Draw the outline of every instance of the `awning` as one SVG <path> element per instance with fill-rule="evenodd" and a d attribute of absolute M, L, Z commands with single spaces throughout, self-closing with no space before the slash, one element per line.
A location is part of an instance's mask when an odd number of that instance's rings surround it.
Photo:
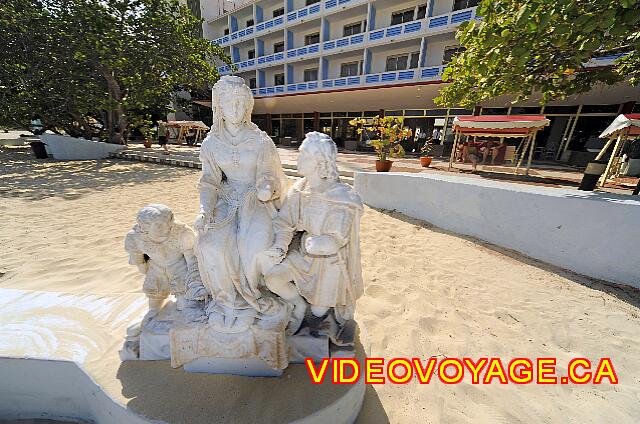
<path fill-rule="evenodd" d="M 459 116 L 454 119 L 453 126 L 454 130 L 466 135 L 509 137 L 523 137 L 548 125 L 550 122 L 547 118 L 541 115 L 487 115 L 483 116 Z"/>
<path fill-rule="evenodd" d="M 187 127 L 190 129 L 204 129 L 208 131 L 209 127 L 201 121 L 168 121 L 166 126 L 173 127 Z"/>
<path fill-rule="evenodd" d="M 599 137 L 602 138 L 609 138 L 618 134 L 621 130 L 629 128 L 625 134 L 633 136 L 640 136 L 640 114 L 619 114 L 615 119 L 602 133 Z"/>

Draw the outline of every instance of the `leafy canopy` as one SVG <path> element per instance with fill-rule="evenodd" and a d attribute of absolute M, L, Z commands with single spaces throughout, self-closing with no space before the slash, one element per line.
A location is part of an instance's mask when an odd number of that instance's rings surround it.
<path fill-rule="evenodd" d="M 442 105 L 471 107 L 483 101 L 505 94 L 514 95 L 517 101 L 527 99 L 534 93 L 541 93 L 543 102 L 587 91 L 596 83 L 613 84 L 628 79 L 632 85 L 640 84 L 640 0 L 482 0 L 477 12 L 483 19 L 462 24 L 457 33 L 457 38 L 466 50 L 458 54 L 444 72 L 443 80 L 452 82 L 435 101 Z M 592 58 L 620 55 L 613 67 L 585 67 Z"/>
<path fill-rule="evenodd" d="M 34 116 L 40 117 L 45 127 L 77 136 L 91 137 L 98 131 L 101 137 L 114 142 L 124 142 L 134 126 L 147 131 L 152 114 L 161 115 L 169 111 L 169 104 L 176 91 L 200 88 L 214 83 L 219 78 L 213 62 L 217 59 L 229 62 L 222 49 L 197 36 L 202 22 L 176 0 L 3 0 L 0 4 L 0 101 L 0 125 L 25 128 Z"/>

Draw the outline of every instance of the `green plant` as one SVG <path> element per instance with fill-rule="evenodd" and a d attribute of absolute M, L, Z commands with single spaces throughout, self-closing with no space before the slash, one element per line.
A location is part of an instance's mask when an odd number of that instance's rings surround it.
<path fill-rule="evenodd" d="M 371 128 L 377 135 L 378 139 L 367 139 L 367 144 L 373 146 L 380 162 L 386 162 L 388 157 L 404 157 L 405 152 L 400 142 L 412 135 L 412 130 L 407 127 L 403 127 L 403 119 L 395 117 L 376 117 L 372 118 L 358 118 L 348 121 L 350 125 L 357 127 L 357 134 L 365 134 L 368 138 L 367 127 Z"/>
<path fill-rule="evenodd" d="M 78 137 L 92 138 L 99 131 L 99 138 L 116 143 L 126 143 L 132 129 L 151 124 L 150 116 L 163 116 L 170 110 L 168 105 L 176 102 L 176 93 L 212 85 L 218 78 L 215 61 L 230 63 L 222 48 L 197 35 L 201 30 L 202 20 L 194 16 L 188 8 L 177 0 L 2 0 L 0 6 L 0 124 L 26 129 L 32 116 L 40 116 L 44 128 Z"/>
<path fill-rule="evenodd" d="M 512 95 L 516 101 L 539 97 L 542 103 L 587 91 L 599 84 L 615 84 L 627 79 L 632 86 L 640 83 L 640 0 L 591 0 L 587 1 L 565 0 L 482 0 L 477 10 L 482 19 L 463 23 L 455 36 L 465 50 L 456 55 L 444 72 L 443 81 L 451 82 L 434 101 L 440 105 L 472 107 L 486 100 L 503 95 Z M 599 57 L 617 57 L 612 66 L 586 67 L 587 62 Z"/>
<path fill-rule="evenodd" d="M 420 155 L 421 157 L 425 157 L 430 156 L 431 151 L 432 151 L 434 146 L 432 138 L 428 138 L 425 143 L 420 149 Z"/>

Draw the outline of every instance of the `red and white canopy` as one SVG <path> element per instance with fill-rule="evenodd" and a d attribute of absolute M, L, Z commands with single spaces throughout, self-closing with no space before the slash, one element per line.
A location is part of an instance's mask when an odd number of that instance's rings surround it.
<path fill-rule="evenodd" d="M 620 131 L 629 128 L 626 132 L 626 136 L 640 136 L 640 114 L 620 114 L 602 133 L 599 138 L 609 138 L 613 136 L 618 135 Z"/>
<path fill-rule="evenodd" d="M 544 115 L 485 115 L 483 116 L 458 116 L 454 119 L 453 126 L 454 130 L 466 135 L 505 137 L 524 137 L 550 124 L 550 122 Z"/>

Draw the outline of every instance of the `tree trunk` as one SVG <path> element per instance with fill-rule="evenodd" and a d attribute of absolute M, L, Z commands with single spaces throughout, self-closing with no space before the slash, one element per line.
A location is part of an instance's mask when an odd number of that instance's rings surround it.
<path fill-rule="evenodd" d="M 122 91 L 112 71 L 102 65 L 98 66 L 107 84 L 110 95 L 113 100 L 115 100 L 117 105 L 115 110 L 109 111 L 111 117 L 110 130 L 110 141 L 119 144 L 127 144 L 124 135 L 128 125 L 122 104 Z M 118 131 L 114 134 L 112 133 L 112 129 L 115 122 L 117 125 Z"/>

